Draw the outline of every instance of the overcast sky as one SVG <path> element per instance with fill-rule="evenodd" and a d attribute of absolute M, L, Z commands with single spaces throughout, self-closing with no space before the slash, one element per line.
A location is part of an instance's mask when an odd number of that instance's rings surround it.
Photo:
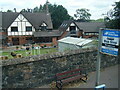
<path fill-rule="evenodd" d="M 101 14 L 106 14 L 107 12 L 108 11 L 112 9 L 113 8 L 112 4 L 113 6 L 114 2 L 119 1 L 120 1 L 120 0 L 48 0 L 50 3 L 59 5 L 63 5 L 63 7 L 65 7 L 68 11 L 68 13 L 72 16 L 74 16 L 75 12 L 76 14 L 76 9 L 79 9 L 84 8 L 89 9 L 92 16 L 91 15 L 91 19 L 97 19 L 105 17 Z M 25 9 L 29 8 L 33 8 L 37 6 L 40 6 L 41 3 L 42 5 L 47 1 L 45 0 L 0 0 L 0 12 L 1 10 L 3 11 L 7 11 L 8 9 L 13 10 L 15 7 L 17 10 L 18 13 L 21 9 L 25 8 Z"/>

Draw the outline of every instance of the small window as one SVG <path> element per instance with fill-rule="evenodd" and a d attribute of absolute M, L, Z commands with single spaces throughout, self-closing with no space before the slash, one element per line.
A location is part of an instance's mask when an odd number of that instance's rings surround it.
<path fill-rule="evenodd" d="M 41 30 L 47 30 L 47 27 L 45 26 L 41 26 Z"/>
<path fill-rule="evenodd" d="M 27 26 L 26 29 L 26 31 L 32 31 L 32 27 L 31 26 Z"/>
<path fill-rule="evenodd" d="M 89 33 L 85 33 L 85 35 L 89 35 Z"/>
<path fill-rule="evenodd" d="M 11 32 L 18 32 L 18 27 L 11 27 Z"/>

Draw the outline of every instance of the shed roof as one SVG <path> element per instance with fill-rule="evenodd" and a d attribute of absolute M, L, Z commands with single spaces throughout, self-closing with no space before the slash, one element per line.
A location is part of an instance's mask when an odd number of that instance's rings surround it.
<path fill-rule="evenodd" d="M 64 38 L 60 40 L 57 41 L 60 42 L 64 42 L 62 43 L 72 44 L 80 46 L 83 46 L 93 41 L 93 40 L 81 38 L 68 37 Z"/>

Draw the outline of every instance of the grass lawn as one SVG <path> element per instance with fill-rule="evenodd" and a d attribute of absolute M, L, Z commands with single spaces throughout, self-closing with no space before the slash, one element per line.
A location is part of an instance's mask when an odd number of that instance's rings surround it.
<path fill-rule="evenodd" d="M 58 51 L 58 48 L 42 48 L 39 50 L 40 49 L 34 50 L 36 49 L 32 50 L 28 50 L 30 51 L 24 50 L 17 50 L 13 52 L 17 54 L 22 54 L 23 57 L 27 56 L 36 55 L 44 54 L 56 52 Z M 9 54 L 12 52 L 8 51 L 6 52 L 2 52 L 2 56 L 8 56 L 9 60 L 10 59 L 14 58 Z M 30 54 L 27 53 L 31 52 L 30 53 Z"/>

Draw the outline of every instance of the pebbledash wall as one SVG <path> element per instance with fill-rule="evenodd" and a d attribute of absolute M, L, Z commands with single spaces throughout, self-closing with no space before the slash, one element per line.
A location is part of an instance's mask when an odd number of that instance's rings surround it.
<path fill-rule="evenodd" d="M 96 67 L 97 54 L 97 50 L 93 48 L 92 49 L 82 50 L 68 51 L 64 52 L 60 52 L 49 54 L 36 56 L 26 57 L 18 59 L 8 60 L 3 60 L 2 65 L 2 87 L 5 88 L 32 88 L 40 86 L 46 84 L 48 84 L 55 80 L 55 74 L 61 72 L 62 72 L 79 68 L 83 68 L 88 72 L 94 71 Z M 118 58 L 111 56 L 106 55 L 102 55 L 101 68 L 103 68 L 118 64 Z"/>

